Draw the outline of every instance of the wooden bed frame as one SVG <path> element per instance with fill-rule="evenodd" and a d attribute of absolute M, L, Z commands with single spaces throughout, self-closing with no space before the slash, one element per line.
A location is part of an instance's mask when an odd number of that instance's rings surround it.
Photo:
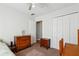
<path fill-rule="evenodd" d="M 62 56 L 64 45 L 63 37 L 59 42 L 59 55 Z"/>
<path fill-rule="evenodd" d="M 59 42 L 59 55 L 62 56 L 79 56 L 79 29 L 78 32 L 78 45 L 69 43 L 65 43 L 65 46 L 64 43 L 64 39 L 62 38 Z"/>
<path fill-rule="evenodd" d="M 78 47 L 79 45 L 79 28 L 78 30 Z"/>

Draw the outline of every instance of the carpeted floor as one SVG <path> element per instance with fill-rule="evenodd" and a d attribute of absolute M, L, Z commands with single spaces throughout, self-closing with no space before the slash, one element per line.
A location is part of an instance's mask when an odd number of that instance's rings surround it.
<path fill-rule="evenodd" d="M 58 55 L 58 50 L 53 48 L 45 49 L 47 48 L 41 47 L 40 47 L 39 43 L 34 44 L 32 47 L 30 47 L 16 53 L 17 56 L 58 56 L 59 54 Z"/>

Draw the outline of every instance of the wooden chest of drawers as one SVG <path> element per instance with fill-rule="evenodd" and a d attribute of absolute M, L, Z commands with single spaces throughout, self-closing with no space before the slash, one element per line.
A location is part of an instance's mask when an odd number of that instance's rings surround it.
<path fill-rule="evenodd" d="M 47 49 L 50 48 L 50 39 L 45 38 L 41 38 L 40 41 L 40 46 L 46 47 Z"/>
<path fill-rule="evenodd" d="M 15 39 L 15 45 L 17 50 L 20 50 L 28 47 L 31 46 L 31 36 L 29 35 L 25 35 L 27 36 L 16 36 Z"/>

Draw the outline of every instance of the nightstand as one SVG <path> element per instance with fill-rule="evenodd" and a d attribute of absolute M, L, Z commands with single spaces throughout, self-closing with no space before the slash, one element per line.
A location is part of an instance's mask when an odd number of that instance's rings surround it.
<path fill-rule="evenodd" d="M 46 38 L 41 38 L 40 41 L 40 46 L 46 47 L 47 49 L 50 48 L 50 39 Z"/>

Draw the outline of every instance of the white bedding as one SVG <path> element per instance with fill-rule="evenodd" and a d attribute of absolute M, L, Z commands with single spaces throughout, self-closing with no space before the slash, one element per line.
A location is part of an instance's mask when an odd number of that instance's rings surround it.
<path fill-rule="evenodd" d="M 15 56 L 15 55 L 9 48 L 5 43 L 1 42 L 0 43 L 0 56 Z"/>

